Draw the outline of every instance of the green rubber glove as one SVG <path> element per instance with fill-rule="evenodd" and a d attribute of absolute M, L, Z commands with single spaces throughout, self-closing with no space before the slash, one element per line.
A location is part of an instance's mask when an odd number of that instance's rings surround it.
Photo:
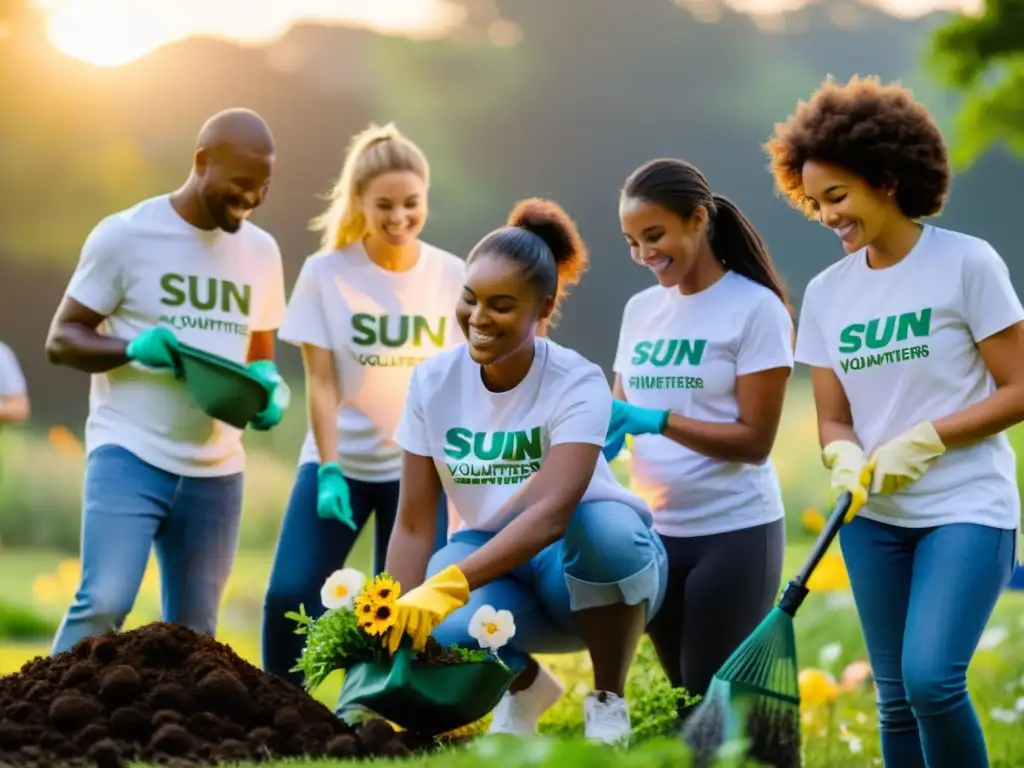
<path fill-rule="evenodd" d="M 346 525 L 353 530 L 357 529 L 352 515 L 349 488 L 340 468 L 335 462 L 320 465 L 318 472 L 317 513 L 321 519 L 330 520 L 336 520 Z"/>
<path fill-rule="evenodd" d="M 625 440 L 625 435 L 661 434 L 667 425 L 670 411 L 666 410 L 643 408 L 615 398 L 613 402 L 612 415 L 606 435 L 605 446 L 613 449 L 617 444 L 621 449 L 621 441 Z"/>
<path fill-rule="evenodd" d="M 151 368 L 158 369 L 172 369 L 176 377 L 181 377 L 180 361 L 177 355 L 178 341 L 172 331 L 164 326 L 156 326 L 141 333 L 129 343 L 125 353 L 129 359 Z"/>
<path fill-rule="evenodd" d="M 247 369 L 261 382 L 268 391 L 269 399 L 267 407 L 250 421 L 250 426 L 259 431 L 266 431 L 279 424 L 285 411 L 290 403 L 290 389 L 279 373 L 274 361 L 268 360 L 262 360 L 251 363 Z"/>

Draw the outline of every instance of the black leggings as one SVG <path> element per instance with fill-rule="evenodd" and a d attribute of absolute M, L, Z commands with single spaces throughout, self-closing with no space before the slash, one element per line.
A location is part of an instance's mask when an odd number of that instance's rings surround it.
<path fill-rule="evenodd" d="M 662 607 L 647 629 L 664 669 L 673 686 L 684 687 L 692 695 L 704 696 L 714 674 L 771 610 L 779 591 L 785 544 L 785 520 L 726 533 L 693 537 L 662 537 L 668 555 L 669 583 Z"/>

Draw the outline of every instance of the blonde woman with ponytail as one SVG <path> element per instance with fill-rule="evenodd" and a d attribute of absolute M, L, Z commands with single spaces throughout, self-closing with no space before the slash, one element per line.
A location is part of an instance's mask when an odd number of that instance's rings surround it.
<path fill-rule="evenodd" d="M 279 338 L 301 347 L 305 368 L 309 429 L 301 451 L 296 481 L 282 524 L 264 605 L 263 663 L 266 670 L 298 684 L 302 677 L 289 671 L 302 651 L 302 639 L 283 615 L 303 603 L 314 617 L 324 611 L 319 591 L 326 578 L 343 564 L 372 512 L 375 516 L 374 571 L 382 570 L 398 504 L 403 449 L 394 440 L 413 369 L 418 363 L 465 340 L 453 314 L 466 274 L 463 260 L 419 239 L 427 218 L 429 165 L 422 151 L 392 124 L 369 127 L 352 138 L 340 176 L 331 192 L 326 210 L 311 221 L 311 229 L 322 234 L 321 249 L 305 261 L 293 291 Z M 447 503 L 441 498 L 436 517 L 435 547 L 447 540 Z"/>

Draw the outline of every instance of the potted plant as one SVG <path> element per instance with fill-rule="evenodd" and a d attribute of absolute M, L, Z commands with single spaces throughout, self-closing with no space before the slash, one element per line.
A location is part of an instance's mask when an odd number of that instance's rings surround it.
<path fill-rule="evenodd" d="M 452 731 L 480 720 L 494 708 L 516 675 L 496 653 L 516 631 L 511 613 L 485 604 L 471 618 L 471 633 L 480 647 L 441 646 L 431 637 L 423 650 L 415 651 L 407 637 L 392 656 L 386 646 L 388 633 L 394 623 L 394 606 L 402 587 L 385 572 L 370 581 L 358 570 L 347 568 L 332 573 L 320 591 L 326 612 L 316 620 L 305 613 L 304 606 L 286 615 L 297 623 L 296 633 L 306 635 L 305 647 L 293 670 L 303 673 L 306 690 L 316 689 L 331 672 L 343 669 L 345 677 L 336 711 L 368 710 L 403 729 L 430 736 Z"/>

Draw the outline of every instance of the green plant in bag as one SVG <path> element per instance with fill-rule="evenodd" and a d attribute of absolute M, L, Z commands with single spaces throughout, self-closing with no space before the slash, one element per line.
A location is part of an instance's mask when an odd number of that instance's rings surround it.
<path fill-rule="evenodd" d="M 413 650 L 411 637 L 404 637 L 394 656 L 388 652 L 387 637 L 395 622 L 395 605 L 402 587 L 384 572 L 368 583 L 363 575 L 353 569 L 342 569 L 329 576 L 320 593 L 326 612 L 317 619 L 308 615 L 303 606 L 285 616 L 297 623 L 296 632 L 307 637 L 303 651 L 292 671 L 302 672 L 307 691 L 318 687 L 334 670 L 345 670 L 345 678 L 338 705 L 339 716 L 355 710 L 369 710 L 402 728 L 436 734 L 473 723 L 491 711 L 516 675 L 498 655 L 498 651 L 516 631 L 511 613 L 482 605 L 470 620 L 469 633 L 480 646 L 474 649 L 453 644 L 444 648 L 431 637 L 422 650 Z"/>

